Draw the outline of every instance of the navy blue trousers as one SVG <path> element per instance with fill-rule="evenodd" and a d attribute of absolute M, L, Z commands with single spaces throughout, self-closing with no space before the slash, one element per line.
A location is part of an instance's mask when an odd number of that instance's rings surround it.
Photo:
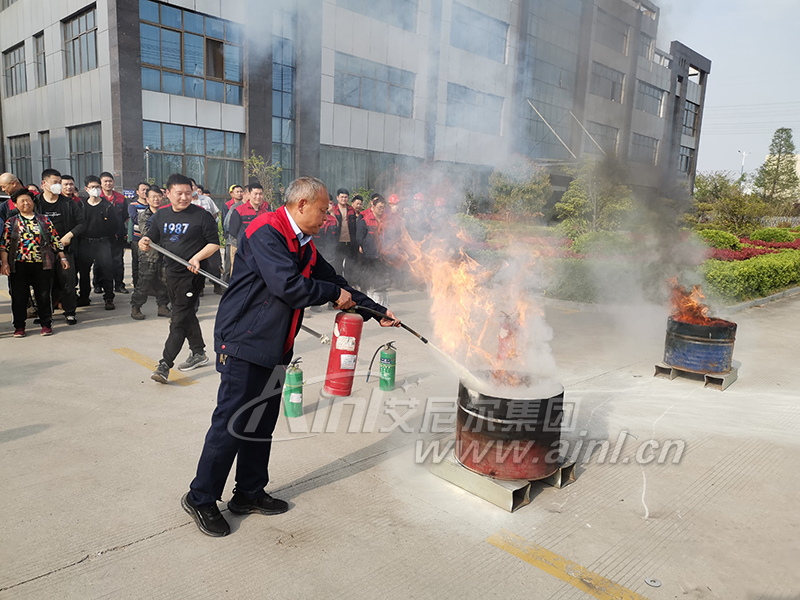
<path fill-rule="evenodd" d="M 195 505 L 211 504 L 220 499 L 235 457 L 237 461 L 235 480 L 237 491 L 248 497 L 256 498 L 265 495 L 264 489 L 269 481 L 268 468 L 273 432 L 279 416 L 283 383 L 285 372 L 282 367 L 267 368 L 229 356 L 218 355 L 216 366 L 221 375 L 217 406 L 212 416 L 212 422 L 207 434 L 195 477 L 190 486 L 190 498 Z"/>

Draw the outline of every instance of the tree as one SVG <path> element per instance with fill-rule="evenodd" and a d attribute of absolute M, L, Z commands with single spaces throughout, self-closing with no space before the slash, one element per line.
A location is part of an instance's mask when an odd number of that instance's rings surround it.
<path fill-rule="evenodd" d="M 622 183 L 624 176 L 624 166 L 614 157 L 607 157 L 601 161 L 585 160 L 570 173 L 574 178 L 562 198 L 555 206 L 558 218 L 563 219 L 562 226 L 566 234 L 573 239 L 584 233 L 599 231 L 611 231 L 619 228 L 625 215 L 631 212 L 633 208 L 632 195 L 630 189 Z"/>
<path fill-rule="evenodd" d="M 494 212 L 503 216 L 509 221 L 513 216 L 522 217 L 530 217 L 539 216 L 552 192 L 549 175 L 545 169 L 524 156 L 518 155 L 513 157 L 507 165 L 495 169 L 489 178 L 490 188 L 490 197 L 494 204 Z"/>
<path fill-rule="evenodd" d="M 248 177 L 255 177 L 263 187 L 265 203 L 271 210 L 275 210 L 280 200 L 280 194 L 278 190 L 282 168 L 279 164 L 271 164 L 266 161 L 263 156 L 257 155 L 251 150 L 251 156 L 245 160 L 245 166 Z"/>
<path fill-rule="evenodd" d="M 778 128 L 774 134 L 769 150 L 769 155 L 763 165 L 759 168 L 753 185 L 762 199 L 777 209 L 784 209 L 797 198 L 800 181 L 797 172 L 797 165 L 791 128 Z"/>
<path fill-rule="evenodd" d="M 698 173 L 695 182 L 695 190 L 694 194 L 695 210 L 693 214 L 687 216 L 687 221 L 700 228 L 709 227 L 730 232 L 738 236 L 747 235 L 760 225 L 760 220 L 767 212 L 768 206 L 758 195 L 745 192 L 742 179 L 736 174 L 724 171 Z"/>

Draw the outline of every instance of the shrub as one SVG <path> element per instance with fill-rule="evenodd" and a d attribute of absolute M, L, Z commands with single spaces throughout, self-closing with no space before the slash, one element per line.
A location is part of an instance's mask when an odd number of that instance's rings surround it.
<path fill-rule="evenodd" d="M 477 242 L 484 242 L 487 240 L 488 230 L 487 226 L 478 219 L 472 216 L 464 214 L 457 214 L 453 216 L 456 224 L 461 227 L 468 236 L 473 240 Z"/>
<path fill-rule="evenodd" d="M 766 254 L 777 253 L 778 251 L 773 249 L 765 248 L 748 247 L 739 250 L 712 248 L 707 255 L 709 259 L 724 261 L 739 261 L 748 259 Z"/>
<path fill-rule="evenodd" d="M 606 231 L 599 231 L 581 235 L 577 238 L 572 246 L 572 250 L 579 254 L 588 254 L 606 256 L 611 255 L 630 254 L 634 251 L 634 247 L 629 237 L 621 233 Z"/>
<path fill-rule="evenodd" d="M 767 228 L 764 228 L 753 231 L 749 236 L 751 240 L 758 240 L 768 242 L 793 242 L 795 239 L 795 235 L 787 229 L 774 227 Z"/>
<path fill-rule="evenodd" d="M 741 250 L 742 246 L 738 238 L 733 234 L 719 230 L 713 229 L 705 229 L 698 232 L 699 236 L 705 240 L 712 248 L 720 249 Z"/>
<path fill-rule="evenodd" d="M 703 269 L 707 284 L 706 290 L 710 296 L 714 296 L 726 301 L 742 301 L 766 296 L 787 287 L 800 283 L 800 252 L 788 251 L 775 254 L 760 256 L 743 261 L 729 262 L 710 260 L 704 264 Z"/>

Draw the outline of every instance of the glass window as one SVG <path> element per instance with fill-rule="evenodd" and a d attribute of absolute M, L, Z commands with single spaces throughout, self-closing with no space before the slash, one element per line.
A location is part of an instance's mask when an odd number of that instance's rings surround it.
<path fill-rule="evenodd" d="M 686 101 L 684 110 L 683 121 L 683 134 L 688 136 L 695 137 L 697 134 L 700 110 L 700 105 L 687 101 Z"/>
<path fill-rule="evenodd" d="M 198 76 L 203 76 L 204 72 L 204 40 L 202 36 L 191 34 L 184 34 L 183 44 L 184 56 L 184 72 L 189 75 Z"/>
<path fill-rule="evenodd" d="M 293 164 L 288 164 L 282 161 L 283 155 L 290 157 L 294 155 L 295 142 L 294 129 L 294 108 L 295 98 L 294 93 L 295 71 L 296 66 L 294 49 L 295 29 L 295 13 L 285 10 L 273 11 L 273 69 L 272 146 L 272 163 L 282 167 L 281 182 L 285 187 L 294 177 Z M 230 146 L 227 147 L 228 156 L 232 156 Z"/>
<path fill-rule="evenodd" d="M 161 18 L 160 20 L 161 24 L 175 29 L 182 29 L 182 25 L 181 10 L 175 7 L 164 4 L 160 4 L 161 14 Z"/>
<path fill-rule="evenodd" d="M 42 170 L 51 168 L 51 159 L 50 136 L 49 131 L 44 131 L 39 133 L 40 147 L 42 162 Z"/>
<path fill-rule="evenodd" d="M 337 5 L 354 12 L 362 14 L 374 19 L 382 21 L 399 28 L 409 31 L 415 31 L 417 7 L 417 0 L 337 0 Z"/>
<path fill-rule="evenodd" d="M 161 75 L 159 71 L 142 67 L 142 85 L 143 89 L 155 91 L 161 91 L 160 78 Z"/>
<path fill-rule="evenodd" d="M 658 139 L 634 133 L 632 135 L 630 154 L 630 160 L 637 162 L 651 165 L 655 165 L 657 159 Z"/>
<path fill-rule="evenodd" d="M 8 137 L 10 155 L 9 155 L 11 170 L 20 180 L 25 185 L 32 183 L 36 183 L 33 178 L 32 168 L 30 135 Z"/>
<path fill-rule="evenodd" d="M 208 80 L 206 82 L 206 99 L 209 100 L 219 102 L 224 102 L 224 93 L 225 91 L 223 82 Z"/>
<path fill-rule="evenodd" d="M 143 134 L 144 146 L 152 150 L 161 150 L 161 124 L 154 122 L 144 121 L 143 128 Z"/>
<path fill-rule="evenodd" d="M 157 78 L 155 73 L 143 71 L 143 88 L 238 105 L 242 105 L 243 59 L 243 36 L 241 26 L 150 0 L 140 0 L 140 34 L 142 63 L 162 71 Z M 91 68 L 97 57 L 89 53 L 86 68 Z M 81 30 L 81 23 L 74 25 L 69 23 L 69 32 Z M 214 79 L 217 83 L 207 85 L 206 78 Z"/>
<path fill-rule="evenodd" d="M 629 27 L 627 23 L 598 8 L 595 24 L 595 40 L 604 45 L 623 54 L 627 54 L 628 32 Z"/>
<path fill-rule="evenodd" d="M 162 90 L 164 93 L 182 95 L 183 93 L 183 77 L 180 75 L 166 71 L 162 71 Z"/>
<path fill-rule="evenodd" d="M 160 29 L 154 26 L 140 23 L 141 58 L 142 62 L 151 65 L 161 65 L 160 50 Z"/>
<path fill-rule="evenodd" d="M 336 67 L 334 83 L 334 99 L 336 103 L 368 110 L 408 117 L 413 114 L 413 101 L 414 73 L 382 64 L 348 55 L 337 53 Z"/>
<path fill-rule="evenodd" d="M 182 173 L 196 180 L 198 184 L 209 189 L 213 196 L 221 198 L 227 197 L 227 190 L 233 183 L 241 183 L 243 174 L 243 154 L 244 136 L 238 133 L 143 121 L 143 137 L 146 147 L 149 147 L 149 175 L 162 185 L 172 173 Z M 161 142 L 163 129 L 163 145 Z"/>
<path fill-rule="evenodd" d="M 499 136 L 500 131 L 503 101 L 502 97 L 480 92 L 452 83 L 448 83 L 447 110 L 446 125 Z"/>
<path fill-rule="evenodd" d="M 646 83 L 642 81 L 638 81 L 635 108 L 654 115 L 661 117 L 662 113 L 663 99 L 665 92 L 659 88 Z"/>
<path fill-rule="evenodd" d="M 678 168 L 679 172 L 688 174 L 692 172 L 693 168 L 695 150 L 681 145 L 679 153 L 679 161 Z"/>
<path fill-rule="evenodd" d="M 43 31 L 33 37 L 36 62 L 37 88 L 47 85 L 44 37 Z"/>
<path fill-rule="evenodd" d="M 640 32 L 639 37 L 639 56 L 648 60 L 652 60 L 653 53 L 654 47 L 654 39 L 650 36 L 644 32 Z"/>
<path fill-rule="evenodd" d="M 100 122 L 76 127 L 68 128 L 68 133 L 70 157 L 70 170 L 76 181 L 76 185 L 82 185 L 86 176 L 91 175 L 98 175 L 102 170 L 102 152 L 101 129 Z"/>
<path fill-rule="evenodd" d="M 505 62 L 505 52 L 508 28 L 508 24 L 457 2 L 453 2 L 452 17 L 450 36 L 450 44 L 455 47 L 503 63 Z"/>
<path fill-rule="evenodd" d="M 10 97 L 23 92 L 27 91 L 27 85 L 24 44 L 19 45 L 7 51 L 3 55 L 3 62 L 6 97 Z"/>
<path fill-rule="evenodd" d="M 96 32 L 95 8 L 94 7 L 73 17 L 63 23 L 65 57 L 66 69 L 66 76 L 70 77 L 95 68 L 97 64 L 97 55 Z"/>
<path fill-rule="evenodd" d="M 586 129 L 594 140 L 585 135 L 584 152 L 600 154 L 600 149 L 596 146 L 599 145 L 606 154 L 616 154 L 617 148 L 619 129 L 610 126 L 595 122 L 589 121 L 586 125 Z"/>
<path fill-rule="evenodd" d="M 141 20 L 155 23 L 159 23 L 159 11 L 158 4 L 150 0 L 140 0 L 139 6 L 140 16 Z"/>
<path fill-rule="evenodd" d="M 220 39 L 224 39 L 224 25 L 222 20 L 209 17 L 205 17 L 206 36 L 215 38 Z"/>
<path fill-rule="evenodd" d="M 594 94 L 615 102 L 622 102 L 622 97 L 625 73 L 617 71 L 599 63 L 593 61 L 590 82 L 590 93 Z"/>

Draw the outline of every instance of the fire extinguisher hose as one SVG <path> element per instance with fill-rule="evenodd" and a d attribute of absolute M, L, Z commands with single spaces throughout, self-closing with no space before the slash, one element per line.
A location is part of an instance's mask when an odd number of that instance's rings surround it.
<path fill-rule="evenodd" d="M 370 308 L 358 305 L 353 308 L 345 312 L 356 312 L 357 310 L 361 310 L 370 313 L 383 319 L 387 319 L 392 320 L 392 318 L 385 314 Z M 423 336 L 408 326 L 401 322 L 400 325 L 401 327 L 422 341 L 423 343 L 428 344 L 428 340 Z"/>

